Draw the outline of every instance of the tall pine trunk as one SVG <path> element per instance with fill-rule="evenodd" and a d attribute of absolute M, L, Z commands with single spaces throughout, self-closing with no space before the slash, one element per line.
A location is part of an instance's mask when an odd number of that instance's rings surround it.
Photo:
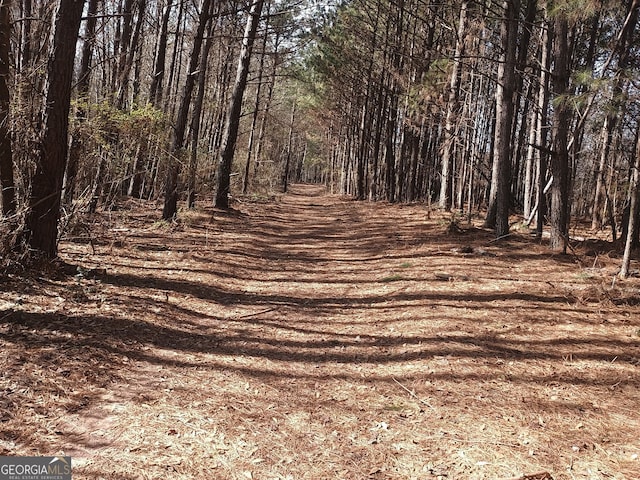
<path fill-rule="evenodd" d="M 447 109 L 444 131 L 444 140 L 441 164 L 441 185 L 439 203 L 440 207 L 446 210 L 451 209 L 452 189 L 452 171 L 453 155 L 460 105 L 459 97 L 461 80 L 461 57 L 464 53 L 464 41 L 467 19 L 468 1 L 463 1 L 461 5 L 453 66 L 449 87 Z"/>
<path fill-rule="evenodd" d="M 75 114 L 75 119 L 78 124 L 85 122 L 86 118 L 86 111 L 84 103 L 88 101 L 92 60 L 96 29 L 97 20 L 96 16 L 98 5 L 100 0 L 90 0 L 88 7 L 88 16 L 85 28 L 81 57 L 79 76 L 77 87 L 77 94 L 80 101 Z M 82 140 L 77 128 L 72 135 L 68 159 L 66 167 L 63 188 L 63 200 L 65 205 L 71 205 L 73 201 L 76 179 L 82 146 Z"/>
<path fill-rule="evenodd" d="M 51 37 L 51 46 L 47 69 L 46 96 L 42 118 L 42 133 L 35 160 L 35 172 L 31 180 L 31 194 L 29 200 L 29 209 L 25 221 L 26 240 L 30 248 L 49 258 L 57 257 L 57 238 L 63 177 L 67 158 L 69 117 L 74 61 L 77 41 L 84 4 L 84 0 L 60 0 Z"/>
<path fill-rule="evenodd" d="M 198 162 L 198 150 L 200 133 L 201 119 L 206 89 L 208 65 L 208 58 L 213 42 L 213 30 L 214 22 L 210 20 L 207 32 L 207 38 L 204 45 L 200 61 L 198 76 L 198 91 L 194 105 L 191 120 L 191 147 L 188 174 L 187 189 L 187 205 L 189 209 L 195 208 L 196 192 L 196 178 Z"/>
<path fill-rule="evenodd" d="M 511 143 L 511 134 L 514 115 L 514 95 L 516 88 L 516 51 L 518 32 L 518 18 L 520 6 L 519 0 L 506 0 L 503 4 L 505 11 L 505 16 L 501 30 L 501 35 L 503 39 L 504 58 L 500 65 L 498 78 L 496 119 L 497 117 L 494 157 L 494 162 L 498 163 L 497 174 L 497 186 L 495 232 L 497 237 L 501 237 L 509 233 L 509 214 L 512 201 L 511 194 L 511 165 L 514 149 Z"/>
<path fill-rule="evenodd" d="M 537 120 L 536 147 L 536 165 L 537 171 L 536 202 L 537 206 L 536 229 L 536 238 L 542 238 L 545 219 L 547 212 L 547 202 L 545 189 L 547 182 L 548 158 L 548 134 L 549 132 L 547 111 L 549 103 L 549 96 L 550 68 L 553 44 L 553 22 L 546 19 L 542 29 L 541 40 L 541 63 L 537 104 L 538 111 Z"/>
<path fill-rule="evenodd" d="M 289 125 L 288 137 L 285 157 L 285 161 L 282 176 L 282 192 L 287 193 L 288 189 L 290 172 L 290 168 L 292 156 L 294 131 L 296 114 L 296 109 L 297 105 L 294 100 L 292 107 Z"/>
<path fill-rule="evenodd" d="M 159 109 L 162 103 L 163 83 L 165 72 L 165 67 L 167 46 L 168 34 L 168 26 L 172 8 L 173 0 L 168 0 L 165 10 L 163 14 L 161 26 L 158 38 L 153 72 L 149 92 L 149 102 L 155 107 Z"/>
<path fill-rule="evenodd" d="M 131 70 L 134 65 L 135 56 L 141 46 L 139 45 L 146 12 L 146 0 L 138 0 L 137 6 L 138 8 L 138 15 L 132 37 L 127 45 L 122 45 L 124 52 L 124 63 L 120 66 L 119 79 L 119 86 L 117 102 L 118 107 L 123 109 L 126 105 L 129 94 L 129 83 Z"/>
<path fill-rule="evenodd" d="M 270 16 L 267 14 L 264 30 L 262 48 L 257 75 L 257 80 L 258 84 L 256 88 L 254 105 L 247 149 L 247 154 L 244 173 L 242 190 L 243 194 L 247 193 L 250 181 L 250 171 L 251 159 L 256 141 L 257 125 L 261 104 L 262 89 L 264 74 L 264 67 L 266 55 L 266 50 L 270 24 Z M 270 3 L 267 3 L 267 13 L 270 9 Z M 256 159 L 256 165 L 258 160 Z M 267 112 L 265 113 L 264 118 Z"/>
<path fill-rule="evenodd" d="M 615 51 L 619 57 L 613 83 L 610 102 L 602 129 L 601 149 L 596 176 L 596 184 L 592 214 L 592 229 L 596 230 L 602 228 L 603 212 L 603 206 L 611 210 L 609 217 L 613 220 L 614 213 L 609 194 L 605 187 L 605 171 L 610 158 L 610 152 L 613 142 L 614 132 L 618 122 L 620 114 L 626 102 L 626 76 L 630 61 L 630 56 L 634 40 L 634 33 L 638 20 L 638 0 L 629 0 L 627 20 L 619 36 Z M 614 230 L 615 225 L 611 225 Z"/>
<path fill-rule="evenodd" d="M 554 26 L 553 67 L 551 76 L 553 93 L 555 95 L 552 134 L 551 170 L 553 177 L 553 181 L 551 189 L 551 200 L 550 219 L 551 229 L 550 246 L 552 250 L 566 253 L 568 244 L 569 226 L 570 200 L 569 192 L 570 188 L 568 137 L 570 118 L 569 102 L 565 97 L 568 92 L 569 80 L 569 62 L 568 21 L 565 14 L 560 12 L 555 19 Z"/>
<path fill-rule="evenodd" d="M 11 136 L 9 128 L 10 118 L 10 94 L 8 86 L 9 71 L 10 41 L 11 28 L 10 23 L 10 0 L 2 0 L 0 4 L 0 184 L 3 215 L 8 216 L 14 214 L 17 208 L 16 204 Z"/>
<path fill-rule="evenodd" d="M 631 258 L 632 249 L 634 245 L 635 236 L 638 228 L 638 214 L 640 199 L 640 132 L 638 132 L 636 137 L 636 154 L 632 169 L 630 189 L 630 197 L 629 220 L 627 228 L 627 235 L 625 241 L 625 246 L 621 268 L 619 276 L 623 278 L 628 277 Z"/>
<path fill-rule="evenodd" d="M 217 187 L 215 202 L 216 208 L 229 209 L 230 178 L 232 165 L 240 122 L 242 102 L 246 87 L 253 44 L 256 36 L 264 0 L 255 0 L 251 7 L 245 29 L 237 68 L 236 77 L 231 97 L 222 140 L 222 146 L 218 164 Z"/>
<path fill-rule="evenodd" d="M 165 221 L 175 217 L 177 213 L 178 189 L 178 181 L 180 170 L 180 162 L 183 158 L 184 141 L 192 95 L 195 84 L 197 71 L 206 25 L 210 21 L 212 0 L 203 0 L 196 35 L 194 41 L 186 79 L 174 129 L 172 146 L 166 180 L 164 205 L 162 217 Z"/>
<path fill-rule="evenodd" d="M 494 137 L 493 164 L 488 210 L 484 224 L 485 228 L 494 228 L 497 238 L 506 235 L 509 230 L 509 212 L 511 201 L 511 158 L 512 154 L 511 137 L 514 109 L 513 97 L 515 88 L 515 71 L 518 25 L 519 0 L 505 0 L 503 4 L 504 14 L 501 25 L 501 44 L 503 49 L 498 68 L 498 75 L 496 93 L 496 121 Z"/>

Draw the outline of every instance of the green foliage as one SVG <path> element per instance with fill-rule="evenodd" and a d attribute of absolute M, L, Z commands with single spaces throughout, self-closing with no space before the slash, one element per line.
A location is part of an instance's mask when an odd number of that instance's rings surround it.
<path fill-rule="evenodd" d="M 574 109 L 576 106 L 575 102 L 576 100 L 576 96 L 572 94 L 566 94 L 562 95 L 558 95 L 554 97 L 552 101 L 554 108 L 558 108 L 562 109 L 563 108 Z"/>
<path fill-rule="evenodd" d="M 85 132 L 90 132 L 92 138 L 95 143 L 105 148 L 111 148 L 115 139 L 125 140 L 129 145 L 148 138 L 152 134 L 158 134 L 166 128 L 167 120 L 164 113 L 148 104 L 141 106 L 136 106 L 130 111 L 124 111 L 117 108 L 105 101 L 98 103 L 89 103 L 85 101 L 76 101 L 74 107 L 83 109 L 86 113 L 87 119 L 81 124 Z"/>
<path fill-rule="evenodd" d="M 560 16 L 564 16 L 571 22 L 575 22 L 587 19 L 596 14 L 602 7 L 602 3 L 607 3 L 596 0 L 557 0 L 550 2 L 549 13 L 551 19 Z"/>
<path fill-rule="evenodd" d="M 85 100 L 76 100 L 73 105 L 75 110 L 83 113 L 71 125 L 71 130 L 78 153 L 79 162 L 76 180 L 76 190 L 78 194 L 89 193 L 95 188 L 96 174 L 100 172 L 99 184 L 104 188 L 102 198 L 111 201 L 121 193 L 127 194 L 127 188 L 137 158 L 154 144 L 166 145 L 168 139 L 167 116 L 150 105 L 134 105 L 131 110 L 126 111 L 117 108 L 106 101 L 91 103 Z"/>
<path fill-rule="evenodd" d="M 427 112 L 434 113 L 445 108 L 442 104 L 444 94 L 450 73 L 449 71 L 452 63 L 450 59 L 442 58 L 431 62 L 427 70 L 422 76 L 422 81 L 409 86 L 407 92 L 409 104 L 409 113 L 416 115 Z"/>

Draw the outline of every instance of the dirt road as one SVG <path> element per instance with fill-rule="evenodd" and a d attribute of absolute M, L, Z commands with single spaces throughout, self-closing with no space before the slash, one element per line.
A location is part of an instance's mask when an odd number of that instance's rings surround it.
<path fill-rule="evenodd" d="M 610 289 L 612 258 L 558 257 L 519 234 L 497 244 L 489 232 L 464 226 L 465 233 L 447 233 L 448 217 L 427 213 L 426 207 L 362 203 L 324 194 L 320 187 L 297 185 L 277 202 L 236 204 L 237 211 L 226 213 L 207 208 L 181 214 L 178 224 L 156 222 L 158 211 L 142 204 L 94 219 L 92 245 L 81 235 L 63 242 L 60 253 L 67 262 L 83 267 L 72 277 L 4 277 L 0 297 L 1 366 L 0 455 L 69 454 L 74 457 L 74 479 L 495 479 L 547 473 L 553 479 L 640 479 L 640 375 L 640 322 L 637 278 Z"/>

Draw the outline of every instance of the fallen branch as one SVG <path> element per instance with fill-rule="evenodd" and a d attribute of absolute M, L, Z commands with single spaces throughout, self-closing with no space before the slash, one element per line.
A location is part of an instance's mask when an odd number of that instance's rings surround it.
<path fill-rule="evenodd" d="M 501 479 L 502 480 L 554 480 L 550 473 L 546 472 L 537 472 L 539 473 L 520 475 L 520 476 Z"/>
<path fill-rule="evenodd" d="M 249 314 L 234 318 L 234 320 L 240 320 L 249 318 L 261 315 L 267 313 L 277 310 L 277 307 L 273 307 L 265 310 Z"/>
<path fill-rule="evenodd" d="M 429 402 L 425 400 L 420 398 L 412 391 L 403 385 L 394 377 L 392 377 L 393 381 L 397 384 L 404 390 L 412 397 L 418 401 L 418 402 L 423 404 L 434 410 L 436 410 Z"/>

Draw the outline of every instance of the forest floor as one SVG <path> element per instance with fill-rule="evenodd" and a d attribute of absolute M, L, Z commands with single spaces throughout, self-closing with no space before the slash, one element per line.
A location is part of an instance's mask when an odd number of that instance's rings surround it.
<path fill-rule="evenodd" d="M 228 213 L 204 207 L 181 215 L 176 223 L 159 222 L 157 205 L 135 201 L 87 219 L 61 243 L 60 257 L 79 271 L 0 275 L 0 455 L 72 455 L 75 479 L 536 479 L 640 479 L 640 278 L 612 282 L 620 259 L 609 243 L 594 241 L 576 243 L 570 256 L 555 255 L 524 232 L 496 242 L 490 231 L 460 223 L 461 229 L 449 229 L 449 218 L 419 205 L 370 204 L 325 194 L 320 187 L 295 185 L 289 194 L 269 202 L 244 202 Z"/>

